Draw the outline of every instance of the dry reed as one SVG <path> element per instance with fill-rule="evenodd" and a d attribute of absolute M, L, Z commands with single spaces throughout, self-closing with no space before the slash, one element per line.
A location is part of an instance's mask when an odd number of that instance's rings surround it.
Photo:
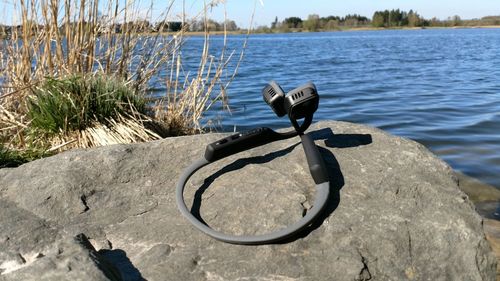
<path fill-rule="evenodd" d="M 217 101 L 227 101 L 226 89 L 236 73 L 228 70 L 228 64 L 233 58 L 235 51 L 226 53 L 226 32 L 224 36 L 224 46 L 216 57 L 209 52 L 210 36 L 207 25 L 209 8 L 224 2 L 217 0 L 209 1 L 195 18 L 203 18 L 205 23 L 205 39 L 198 69 L 194 74 L 184 72 L 181 50 L 186 38 L 187 25 L 183 24 L 180 31 L 144 35 L 147 21 L 138 21 L 137 1 L 108 0 L 105 4 L 95 0 L 15 0 L 13 15 L 20 15 L 20 25 L 12 30 L 9 40 L 3 40 L 0 47 L 0 141 L 7 147 L 26 150 L 35 144 L 49 151 L 60 151 L 75 147 L 89 147 L 120 143 L 128 143 L 158 139 L 162 136 L 198 133 L 206 129 L 202 123 L 205 112 Z M 31 122 L 28 112 L 28 101 L 48 77 L 64 78 L 75 74 L 87 76 L 98 75 L 124 79 L 126 85 L 138 95 L 146 96 L 149 81 L 153 78 L 164 80 L 166 90 L 165 95 L 153 103 L 149 114 L 134 113 L 127 115 L 121 115 L 104 123 L 96 122 L 84 129 L 75 131 L 63 131 L 49 138 L 30 134 Z M 159 19 L 164 24 L 171 15 L 176 2 L 171 0 Z M 153 1 L 146 15 L 151 19 Z M 238 66 L 242 58 L 246 40 L 239 57 Z M 98 11 L 104 7 L 104 16 Z M 183 12 L 182 22 L 187 23 Z M 169 73 L 166 78 L 159 73 Z"/>

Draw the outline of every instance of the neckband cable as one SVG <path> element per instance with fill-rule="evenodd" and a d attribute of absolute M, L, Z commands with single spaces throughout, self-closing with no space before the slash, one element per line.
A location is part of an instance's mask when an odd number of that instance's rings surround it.
<path fill-rule="evenodd" d="M 315 218 L 319 215 L 327 203 L 329 195 L 329 181 L 325 165 L 317 147 L 309 134 L 303 134 L 302 129 L 295 132 L 278 133 L 268 128 L 259 128 L 246 133 L 242 133 L 225 138 L 208 145 L 204 157 L 198 160 L 192 164 L 184 171 L 179 180 L 176 189 L 176 199 L 179 210 L 194 226 L 206 234 L 218 240 L 232 244 L 253 245 L 275 243 L 288 238 L 298 233 L 310 225 Z M 298 222 L 280 230 L 266 234 L 258 235 L 245 235 L 239 236 L 226 234 L 215 230 L 198 220 L 188 209 L 184 201 L 183 193 L 186 183 L 193 174 L 201 168 L 211 163 L 230 155 L 255 147 L 279 140 L 287 139 L 298 135 L 300 136 L 302 145 L 306 156 L 310 172 L 316 184 L 317 192 L 316 198 L 311 209 Z M 307 128 L 313 118 L 306 118 L 300 129 Z M 297 130 L 296 123 L 295 121 L 294 126 Z"/>

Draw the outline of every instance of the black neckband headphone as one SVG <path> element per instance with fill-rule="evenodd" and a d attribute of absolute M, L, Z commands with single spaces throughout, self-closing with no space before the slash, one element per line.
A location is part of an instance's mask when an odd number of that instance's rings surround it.
<path fill-rule="evenodd" d="M 319 96 L 314 83 L 308 83 L 289 92 L 285 95 L 283 90 L 276 82 L 272 81 L 262 90 L 263 97 L 266 102 L 279 117 L 288 116 L 295 130 L 283 133 L 276 132 L 269 128 L 263 127 L 232 135 L 207 145 L 204 157 L 191 164 L 181 175 L 176 188 L 176 199 L 179 210 L 192 224 L 207 235 L 224 242 L 236 244 L 253 245 L 275 243 L 290 237 L 307 228 L 320 213 L 326 205 L 329 195 L 329 182 L 327 170 L 319 151 L 310 135 L 304 133 L 312 122 L 314 112 L 318 109 Z M 183 197 L 184 188 L 191 175 L 204 166 L 228 156 L 276 141 L 291 138 L 299 135 L 306 157 L 311 175 L 316 185 L 317 193 L 313 206 L 298 222 L 283 229 L 263 235 L 247 236 L 228 235 L 214 230 L 199 220 L 188 210 Z M 297 122 L 303 118 L 302 126 Z"/>

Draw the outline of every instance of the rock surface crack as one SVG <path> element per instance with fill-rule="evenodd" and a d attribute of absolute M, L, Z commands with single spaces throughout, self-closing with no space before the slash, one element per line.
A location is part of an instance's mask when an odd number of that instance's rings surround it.
<path fill-rule="evenodd" d="M 25 263 L 27 262 L 25 257 L 20 253 L 18 253 L 18 256 L 23 264 L 27 264 Z"/>
<path fill-rule="evenodd" d="M 307 213 L 308 209 L 304 204 L 306 203 L 303 202 L 301 203 L 300 203 L 302 207 L 302 217 L 305 217 Z"/>
<path fill-rule="evenodd" d="M 480 276 L 482 281 L 484 281 L 483 273 L 482 275 L 481 272 L 482 274 L 481 269 L 479 258 L 478 255 L 479 255 L 479 251 L 477 251 L 475 257 L 475 264 Z M 481 242 L 479 242 L 477 248 L 480 249 L 481 247 Z"/>
<path fill-rule="evenodd" d="M 363 256 L 361 254 L 361 261 L 363 264 L 363 268 L 362 268 L 356 281 L 367 281 L 372 279 L 372 276 L 369 270 L 368 265 L 367 259 Z"/>
<path fill-rule="evenodd" d="M 85 208 L 84 209 L 81 213 L 84 213 L 90 210 L 89 206 L 87 204 L 87 199 L 85 195 L 82 195 L 80 198 L 81 201 Z"/>
<path fill-rule="evenodd" d="M 407 221 L 405 221 L 406 229 L 407 227 L 408 243 L 408 247 L 410 262 L 412 265 L 413 261 L 412 244 L 412 239 L 409 227 Z"/>
<path fill-rule="evenodd" d="M 107 239 L 106 239 L 109 249 L 112 250 L 113 249 L 113 245 L 111 241 Z"/>

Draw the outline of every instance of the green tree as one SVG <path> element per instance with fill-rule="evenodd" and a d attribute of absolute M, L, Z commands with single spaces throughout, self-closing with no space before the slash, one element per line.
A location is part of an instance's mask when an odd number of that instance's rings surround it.
<path fill-rule="evenodd" d="M 389 13 L 389 20 L 388 22 L 389 26 L 400 26 L 401 17 L 401 13 L 400 13 L 399 9 L 395 10 L 391 10 Z"/>
<path fill-rule="evenodd" d="M 330 19 L 325 25 L 325 29 L 328 30 L 334 30 L 338 29 L 339 23 L 339 21 L 334 19 Z"/>
<path fill-rule="evenodd" d="M 346 19 L 344 23 L 346 26 L 350 26 L 353 27 L 358 26 L 359 22 L 356 18 L 348 18 L 350 19 Z"/>
<path fill-rule="evenodd" d="M 456 15 L 452 17 L 451 20 L 453 26 L 460 26 L 462 25 L 462 21 L 460 17 L 461 16 Z"/>
<path fill-rule="evenodd" d="M 182 29 L 182 22 L 174 22 L 167 21 L 163 22 L 158 22 L 153 29 L 159 32 L 176 32 Z"/>
<path fill-rule="evenodd" d="M 189 31 L 197 32 L 205 30 L 204 29 L 204 21 L 202 20 L 198 20 L 194 19 L 190 21 L 189 21 L 188 25 L 189 27 Z"/>
<path fill-rule="evenodd" d="M 210 19 L 208 20 L 207 21 L 206 26 L 209 31 L 220 31 L 221 29 L 221 25 L 217 22 L 214 20 Z"/>
<path fill-rule="evenodd" d="M 261 25 L 263 26 L 259 26 L 255 29 L 255 33 L 270 33 L 273 31 L 266 25 Z"/>
<path fill-rule="evenodd" d="M 434 17 L 430 20 L 429 25 L 434 27 L 439 26 L 443 26 L 443 24 L 438 18 Z"/>
<path fill-rule="evenodd" d="M 412 27 L 421 26 L 421 19 L 418 13 L 412 11 L 414 10 L 409 10 L 411 11 L 408 14 L 408 26 Z"/>
<path fill-rule="evenodd" d="M 276 15 L 274 22 L 271 23 L 271 29 L 276 29 L 278 25 L 278 18 Z"/>
<path fill-rule="evenodd" d="M 500 25 L 500 16 L 488 16 L 481 18 L 481 24 L 486 25 Z"/>
<path fill-rule="evenodd" d="M 228 31 L 237 31 L 239 29 L 237 25 L 234 20 L 226 20 L 225 23 L 227 32 Z"/>
<path fill-rule="evenodd" d="M 305 22 L 304 20 L 303 26 L 304 28 L 310 31 L 315 31 L 319 30 L 320 26 L 320 19 L 319 15 L 315 14 L 310 14 L 312 15 L 309 15 L 307 20 Z"/>
<path fill-rule="evenodd" d="M 302 19 L 298 17 L 288 17 L 290 18 L 285 18 L 284 22 L 283 20 L 283 25 L 289 28 L 298 28 L 302 27 L 302 23 L 303 23 Z"/>
<path fill-rule="evenodd" d="M 432 22 L 424 19 L 418 13 L 411 10 L 408 12 L 397 9 L 396 10 L 392 10 L 376 11 L 372 18 L 372 25 L 376 27 L 382 27 L 405 26 L 409 26 L 413 27 L 418 26 L 427 26 L 432 24 Z"/>
<path fill-rule="evenodd" d="M 375 27 L 384 27 L 385 23 L 384 15 L 383 12 L 380 12 L 378 11 L 374 13 L 372 20 L 372 25 Z"/>

